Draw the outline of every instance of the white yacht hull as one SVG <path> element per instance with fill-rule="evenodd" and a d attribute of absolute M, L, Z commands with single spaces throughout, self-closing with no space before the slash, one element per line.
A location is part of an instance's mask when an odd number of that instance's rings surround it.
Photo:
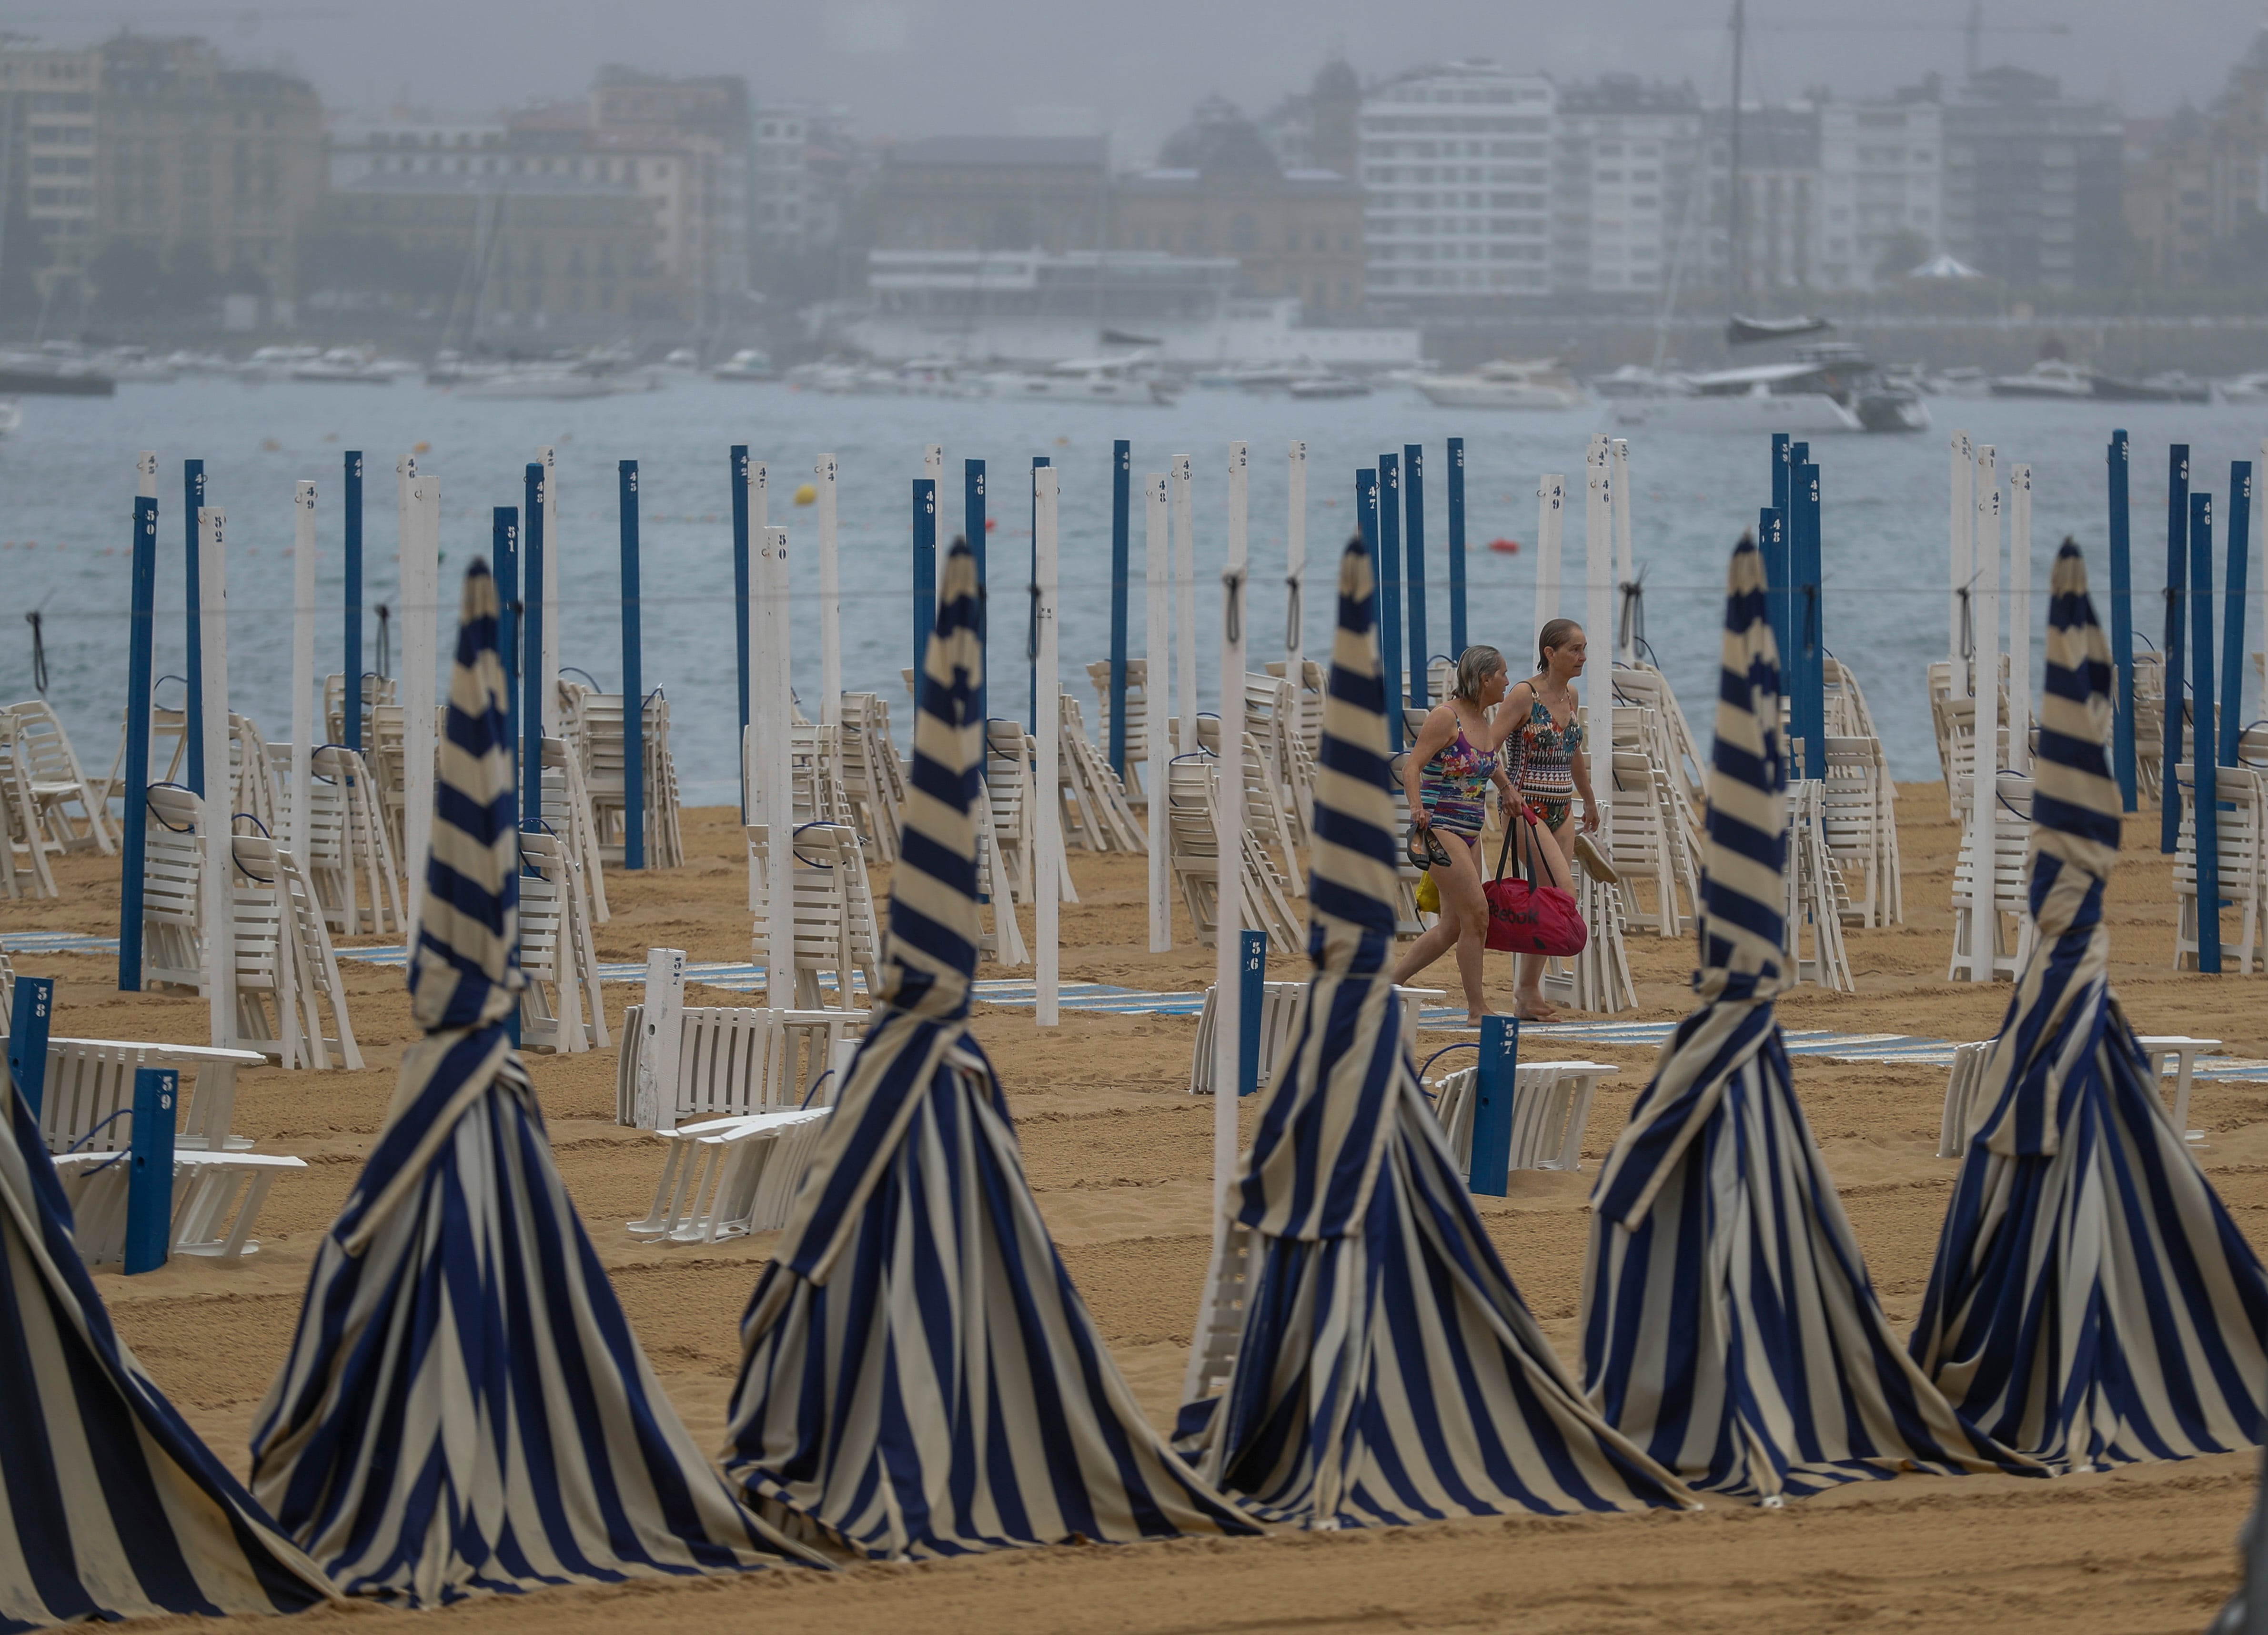
<path fill-rule="evenodd" d="M 1616 423 L 1684 430 L 1740 431 L 1783 431 L 1800 436 L 1860 431 L 1866 430 L 1858 414 L 1822 393 L 1785 394 L 1749 393 L 1735 394 L 1701 394 L 1620 399 L 1615 401 Z"/>

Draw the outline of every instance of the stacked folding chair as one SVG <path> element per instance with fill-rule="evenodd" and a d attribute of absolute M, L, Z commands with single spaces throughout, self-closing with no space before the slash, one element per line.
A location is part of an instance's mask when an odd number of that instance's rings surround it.
<path fill-rule="evenodd" d="M 12 735 L 13 775 L 26 780 L 48 837 L 64 852 L 94 849 L 107 857 L 115 853 L 105 799 L 85 773 L 59 718 L 45 699 L 29 699 L 8 707 L 2 712 L 13 717 L 17 731 Z"/>
<path fill-rule="evenodd" d="M 349 935 L 400 933 L 405 925 L 399 869 L 379 803 L 376 784 L 360 755 L 335 743 L 317 748 L 311 756 L 310 806 L 306 869 L 328 924 L 335 933 Z M 285 803 L 278 807 L 288 814 L 289 781 L 284 782 Z"/>
<path fill-rule="evenodd" d="M 2133 654 L 2134 700 L 2134 741 L 2139 800 L 2162 802 L 2162 755 L 2165 729 L 2166 682 L 2163 656 L 2154 651 Z"/>
<path fill-rule="evenodd" d="M 1146 808 L 1147 796 L 1141 783 L 1148 755 L 1147 659 L 1129 659 L 1126 667 L 1126 712 L 1124 798 L 1131 807 Z M 1095 741 L 1107 757 L 1110 736 L 1110 663 L 1106 660 L 1089 663 L 1086 670 L 1098 698 L 1098 733 Z"/>
<path fill-rule="evenodd" d="M 799 1009 L 864 1009 L 879 990 L 880 936 L 871 888 L 856 830 L 846 824 L 805 824 L 792 831 L 789 905 L 793 931 L 796 964 L 792 983 L 776 986 L 767 972 L 767 998 L 776 1005 L 790 1004 Z M 761 954 L 768 949 L 770 885 L 777 877 L 766 825 L 745 825 L 752 880 L 753 946 Z M 853 978 L 864 983 L 865 1004 L 858 999 Z"/>
<path fill-rule="evenodd" d="M 147 824 L 144 870 L 144 982 L 202 991 L 203 985 L 202 890 L 202 864 L 198 832 L 202 828 L 202 800 L 191 791 L 171 785 L 152 785 L 146 791 L 144 820 Z"/>
<path fill-rule="evenodd" d="M 789 748 L 792 818 L 796 824 L 849 824 L 853 820 L 842 774 L 842 729 L 838 725 L 800 722 L 791 725 Z M 753 765 L 753 756 L 744 762 Z"/>
<path fill-rule="evenodd" d="M 19 722 L 11 712 L 0 709 L 0 893 L 11 898 L 28 895 L 49 899 L 59 895 L 47 857 L 54 843 L 47 836 L 39 803 L 35 798 Z M 23 851 L 22 862 L 16 859 L 18 848 Z"/>
<path fill-rule="evenodd" d="M 1948 964 L 1948 979 L 1974 980 L 1971 926 L 1978 913 L 1988 914 L 1992 937 L 1989 976 L 2016 976 L 2029 950 L 2033 923 L 2028 910 L 2025 869 L 2029 834 L 2028 811 L 2012 812 L 2003 807 L 1995 826 L 1989 886 L 1980 886 L 1972 825 L 1965 829 L 1954 877 L 1952 898 L 1955 921 L 1954 951 Z M 2003 778 L 2004 787 L 2014 781 Z"/>
<path fill-rule="evenodd" d="M 2264 906 L 2268 906 L 2268 865 L 2264 865 L 2263 835 L 2268 833 L 2268 794 L 2264 794 L 2262 774 L 2249 766 L 2218 768 L 2216 818 L 2220 898 L 2241 914 L 2239 939 L 2235 950 L 2237 971 L 2250 975 L 2257 949 L 2261 949 Z M 2176 970 L 2199 969 L 2199 924 L 2196 869 L 2194 768 L 2185 762 L 2176 768 L 2182 806 L 2175 862 L 2174 885 L 2179 910 L 2174 961 Z M 2268 969 L 2268 950 L 2262 950 L 2262 965 Z M 2223 939 L 2224 961 L 2229 948 Z"/>
<path fill-rule="evenodd" d="M 1279 677 L 1247 674 L 1245 692 L 1245 730 L 1248 739 L 1257 745 L 1288 829 L 1296 843 L 1307 843 L 1312 809 L 1314 768 L 1300 733 L 1300 710 L 1291 685 Z M 1294 879 L 1301 873 L 1289 858 L 1286 866 Z"/>
<path fill-rule="evenodd" d="M 360 690 L 364 745 L 370 742 L 370 711 L 377 704 L 398 704 L 398 686 L 394 677 L 366 674 L 362 678 Z M 327 737 L 334 743 L 344 743 L 346 736 L 343 703 L 345 693 L 343 676 L 333 672 L 325 680 L 324 703 Z"/>
<path fill-rule="evenodd" d="M 1314 660 L 1303 660 L 1301 674 L 1295 683 L 1294 709 L 1298 736 L 1306 751 L 1311 768 L 1320 746 L 1325 681 L 1325 667 Z M 1272 677 L 1286 680 L 1286 660 L 1276 660 L 1266 663 L 1265 671 Z"/>
<path fill-rule="evenodd" d="M 335 1064 L 357 1071 L 364 1064 L 354 1035 L 335 954 L 307 875 L 290 850 L 260 836 L 232 836 L 235 874 L 233 887 L 239 1040 L 289 1068 L 328 1069 Z M 260 1000 L 263 994 L 276 1013 L 272 1021 Z M 323 1012 L 327 1006 L 334 1032 L 327 1036 Z"/>
<path fill-rule="evenodd" d="M 1067 690 L 1059 690 L 1060 720 L 1058 768 L 1059 789 L 1066 841 L 1093 851 L 1146 852 L 1146 833 L 1127 800 L 1123 785 L 1101 749 L 1086 737 L 1079 704 Z"/>
<path fill-rule="evenodd" d="M 842 787 L 853 821 L 882 863 L 895 861 L 899 842 L 899 814 L 902 794 L 902 780 L 894 745 L 890 740 L 887 709 L 877 694 L 847 692 L 842 696 Z"/>
<path fill-rule="evenodd" d="M 561 681 L 562 732 L 581 757 L 583 779 L 592 807 L 601 854 L 606 862 L 622 863 L 626 836 L 626 790 L 623 703 L 621 695 L 597 692 Z M 670 742 L 670 714 L 666 698 L 658 688 L 644 702 L 642 723 L 645 866 L 650 869 L 681 866 L 683 860 L 680 799 L 674 754 Z"/>
<path fill-rule="evenodd" d="M 1304 895 L 1304 876 L 1294 845 L 1293 834 L 1296 820 L 1286 795 L 1274 776 L 1267 748 L 1248 731 L 1243 734 L 1243 762 L 1247 836 L 1281 861 L 1278 877 L 1290 896 Z M 1218 758 L 1221 740 L 1221 722 L 1217 716 L 1204 715 L 1197 721 L 1197 748 Z"/>
<path fill-rule="evenodd" d="M 255 721 L 232 711 L 229 717 L 230 774 L 233 804 L 231 815 L 236 819 L 251 818 L 262 831 L 272 836 L 279 832 L 277 814 L 280 809 L 272 765 L 271 748 L 284 748 L 288 761 L 288 746 L 272 747 L 267 744 Z"/>
<path fill-rule="evenodd" d="M 1788 966 L 1797 982 L 1811 981 L 1837 992 L 1855 991 L 1843 934 L 1843 921 L 1850 909 L 1841 872 L 1829 846 L 1826 807 L 1822 779 L 1789 784 L 1788 898 L 1786 924 Z M 1811 952 L 1803 952 L 1808 937 Z"/>
<path fill-rule="evenodd" d="M 1642 880 L 1650 884 L 1654 907 L 1645 909 L 1625 890 L 1625 912 L 1633 922 L 1668 939 L 1681 935 L 1678 895 L 1683 889 L 1689 905 L 1698 904 L 1698 886 L 1691 846 L 1668 762 L 1669 749 L 1654 710 L 1616 704 L 1612 710 L 1613 738 L 1609 767 L 1603 769 L 1612 779 L 1613 792 L 1602 841 L 1625 885 Z"/>
<path fill-rule="evenodd" d="M 1542 983 L 1547 998 L 1581 1012 L 1611 1014 L 1637 1008 L 1638 1000 L 1626 949 L 1627 911 L 1624 895 L 1615 884 L 1597 882 L 1579 866 L 1572 870 L 1575 903 L 1589 933 L 1585 947 L 1574 956 L 1551 961 Z"/>
<path fill-rule="evenodd" d="M 565 842 L 568 853 L 582 874 L 591 902 L 593 924 L 606 924 L 610 918 L 594 813 L 582 776 L 580 761 L 567 739 L 546 737 L 541 740 L 541 814 L 547 829 Z"/>
<path fill-rule="evenodd" d="M 1170 870 L 1200 944 L 1211 946 L 1214 939 L 1219 876 L 1217 808 L 1221 795 L 1217 757 L 1199 753 L 1175 756 L 1167 765 L 1167 831 Z M 1301 946 L 1301 933 L 1283 881 L 1255 835 L 1246 831 L 1241 882 L 1245 895 L 1242 924 L 1268 933 L 1272 947 Z"/>
<path fill-rule="evenodd" d="M 1651 664 L 1617 665 L 1612 674 L 1616 702 L 1654 711 L 1660 740 L 1660 759 L 1677 794 L 1682 813 L 1696 836 L 1692 849 L 1698 851 L 1699 814 L 1705 805 L 1701 755 L 1678 700 L 1662 673 Z"/>
<path fill-rule="evenodd" d="M 564 842 L 553 835 L 523 833 L 519 841 L 521 868 L 519 892 L 520 968 L 526 983 L 520 994 L 522 1047 L 565 1054 L 607 1047 L 611 1042 L 605 1021 L 600 982 L 588 901 L 578 867 Z"/>

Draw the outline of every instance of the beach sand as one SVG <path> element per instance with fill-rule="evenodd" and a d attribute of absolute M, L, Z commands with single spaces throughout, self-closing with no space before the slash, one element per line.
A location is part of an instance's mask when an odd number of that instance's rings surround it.
<path fill-rule="evenodd" d="M 635 1631 L 750 1617 L 780 1630 L 1116 1631 L 1440 1630 L 1764 1631 L 1991 1624 L 1997 1633 L 2198 1631 L 2236 1580 L 2235 1535 L 2253 1493 L 2258 1456 L 2245 1453 L 2051 1481 L 1917 1476 L 1855 1485 L 1771 1513 L 1720 1501 L 1698 1514 L 1523 1519 L 1120 1548 L 1067 1547 L 950 1563 L 761 1575 L 487 1600 L 433 1616 L 449 1627 Z M 1174 1407 L 1208 1256 L 1212 1103 L 1187 1094 L 1195 1020 L 1064 1013 L 1058 1029 L 1036 1030 L 1030 1011 L 982 1007 L 974 1023 L 1014 1108 L 1028 1175 L 1075 1281 L 1145 1407 L 1162 1427 Z M 313 1249 L 371 1148 L 412 1029 L 400 971 L 344 964 L 365 1072 L 247 1072 L 240 1081 L 235 1130 L 312 1166 L 276 1185 L 261 1221 L 260 1253 L 233 1265 L 192 1260 L 141 1278 L 97 1277 L 124 1338 L 225 1462 L 242 1471 L 250 1419 L 289 1346 Z M 531 1057 L 561 1169 L 653 1365 L 703 1447 L 718 1447 L 738 1358 L 737 1324 L 774 1234 L 706 1248 L 639 1245 L 622 1228 L 649 1205 L 661 1157 L 652 1138 L 612 1123 L 615 1055 Z M 1934 1157 L 1945 1070 L 1798 1059 L 1795 1079 L 1891 1319 L 1903 1331 L 1916 1317 L 1955 1168 Z M 1900 788 L 1907 925 L 1847 933 L 1856 995 L 1800 989 L 1779 1005 L 1786 1026 L 1975 1040 L 1995 1031 L 2011 991 L 1946 983 L 1955 831 L 1939 784 Z M 2153 812 L 2132 820 L 2110 898 L 2114 982 L 2139 1031 L 2219 1037 L 2233 1055 L 2268 1057 L 2268 986 L 2171 970 L 2174 898 Z M 1476 1200 L 1511 1274 L 1573 1366 L 1590 1180 L 1652 1066 L 1652 1051 L 1534 1041 L 1530 1059 L 1584 1056 L 1619 1064 L 1590 1115 L 1583 1174 L 1516 1173 L 1508 1198 Z M 744 872 L 733 812 L 688 812 L 683 869 L 608 878 L 614 917 L 596 933 L 602 960 L 642 960 L 649 946 L 682 946 L 695 960 L 749 958 Z M 1192 991 L 1210 982 L 1213 956 L 1189 941 L 1169 955 L 1146 952 L 1144 859 L 1071 853 L 1081 903 L 1062 910 L 1063 977 Z M 114 961 L 84 955 L 15 955 L 18 970 L 57 977 L 57 1033 L 205 1042 L 207 1011 L 195 995 L 116 993 Z M 2200 1083 L 2191 1104 L 2206 1169 L 2256 1247 L 2268 1245 L 2268 1085 Z M 61 902 L 0 903 L 0 930 L 116 931 L 116 863 L 82 856 L 60 864 Z M 1688 1009 L 1691 937 L 1629 939 L 1644 1018 L 1672 1020 Z M 1509 1008 L 1509 961 L 1490 957 L 1491 997 Z M 745 1004 L 743 997 L 692 988 L 688 1003 Z M 1271 975 L 1302 976 L 1304 956 L 1278 954 Z M 608 986 L 610 1024 L 637 987 Z M 1454 990 L 1447 960 L 1423 980 Z M 386 1616 L 364 1607 L 302 1621 Z"/>

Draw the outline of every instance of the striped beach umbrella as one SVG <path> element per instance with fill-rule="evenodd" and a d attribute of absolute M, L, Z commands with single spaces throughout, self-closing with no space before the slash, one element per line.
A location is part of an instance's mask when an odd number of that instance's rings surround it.
<path fill-rule="evenodd" d="M 254 1422 L 253 1490 L 345 1591 L 412 1608 L 561 1584 L 740 1570 L 806 1555 L 741 1507 L 693 1442 L 653 1375 L 557 1174 L 533 1087 L 504 1028 L 522 983 L 514 953 L 519 867 L 503 673 L 496 649 L 497 597 L 485 563 L 469 569 L 438 769 L 426 897 L 409 983 L 423 1040 L 406 1052 L 388 1120 L 344 1208 L 320 1247 L 291 1353 Z"/>
<path fill-rule="evenodd" d="M 74 1240 L 71 1217 L 33 1113 L 0 1063 L 0 1631 L 167 1613 L 213 1616 L 294 1612 L 335 1596 L 322 1573 L 206 1447 L 117 1337 Z"/>
<path fill-rule="evenodd" d="M 733 1403 L 725 1469 L 766 1514 L 806 1518 L 855 1550 L 877 1558 L 943 1556 L 1079 1538 L 1104 1543 L 1253 1530 L 1234 1507 L 1204 1487 L 1148 1425 L 1058 1256 L 1023 1172 L 1008 1106 L 967 1020 L 978 937 L 976 823 L 982 820 L 979 612 L 974 556 L 956 542 L 946 563 L 925 656 L 880 998 L 786 1227 L 742 1320 L 742 1368 Z"/>
<path fill-rule="evenodd" d="M 1696 1487 L 1775 1503 L 1827 1485 L 1917 1467 L 1938 1470 L 2038 1469 L 1965 1423 L 1907 1355 L 1881 1309 L 1836 1189 L 1793 1090 L 1773 1000 L 1785 983 L 1786 816 L 1778 655 L 1768 621 L 1764 564 L 1752 541 L 1743 538 L 1731 561 L 1708 812 L 1697 1010 L 1680 1025 L 1596 1179 L 1585 1278 L 1583 1329 L 1587 1389 L 1608 1418 Z"/>
<path fill-rule="evenodd" d="M 2063 1471 L 2223 1451 L 2260 1443 L 2268 1375 L 2268 1277 L 2169 1119 L 2151 1064 L 2108 984 L 2109 940 L 2102 904 L 2120 837 L 2120 801 L 2104 750 L 2111 728 L 2110 648 L 2092 608 L 2081 553 L 2066 541 L 2053 570 L 2030 852 L 2029 905 L 2038 932 L 2005 1022 L 1986 1058 L 1970 1132 L 1911 1351 L 1950 1400 L 1994 1437 Z"/>
<path fill-rule="evenodd" d="M 1418 1079 L 1388 970 L 1395 939 L 1396 830 L 1388 772 L 1387 695 L 1375 637 L 1372 565 L 1359 540 L 1342 557 L 1337 618 L 1314 789 L 1309 952 L 1314 965 L 1286 1065 L 1268 1093 L 1231 1195 L 1233 1234 L 1248 1249 L 1243 1317 L 1226 1388 L 1183 1407 L 1178 1443 L 1205 1475 L 1270 1519 L 1322 1528 L 1411 1523 L 1447 1517 L 1690 1506 L 1692 1497 L 1675 1478 L 1601 1419 L 1558 1359 L 1500 1263 Z"/>

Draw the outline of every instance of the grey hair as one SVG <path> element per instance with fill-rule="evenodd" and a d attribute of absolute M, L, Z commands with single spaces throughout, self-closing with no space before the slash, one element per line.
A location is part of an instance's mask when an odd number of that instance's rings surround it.
<path fill-rule="evenodd" d="M 1477 703 L 1483 688 L 1490 675 L 1500 670 L 1509 672 L 1500 650 L 1488 644 L 1475 644 L 1465 649 L 1458 659 L 1452 692 L 1454 696 Z"/>

